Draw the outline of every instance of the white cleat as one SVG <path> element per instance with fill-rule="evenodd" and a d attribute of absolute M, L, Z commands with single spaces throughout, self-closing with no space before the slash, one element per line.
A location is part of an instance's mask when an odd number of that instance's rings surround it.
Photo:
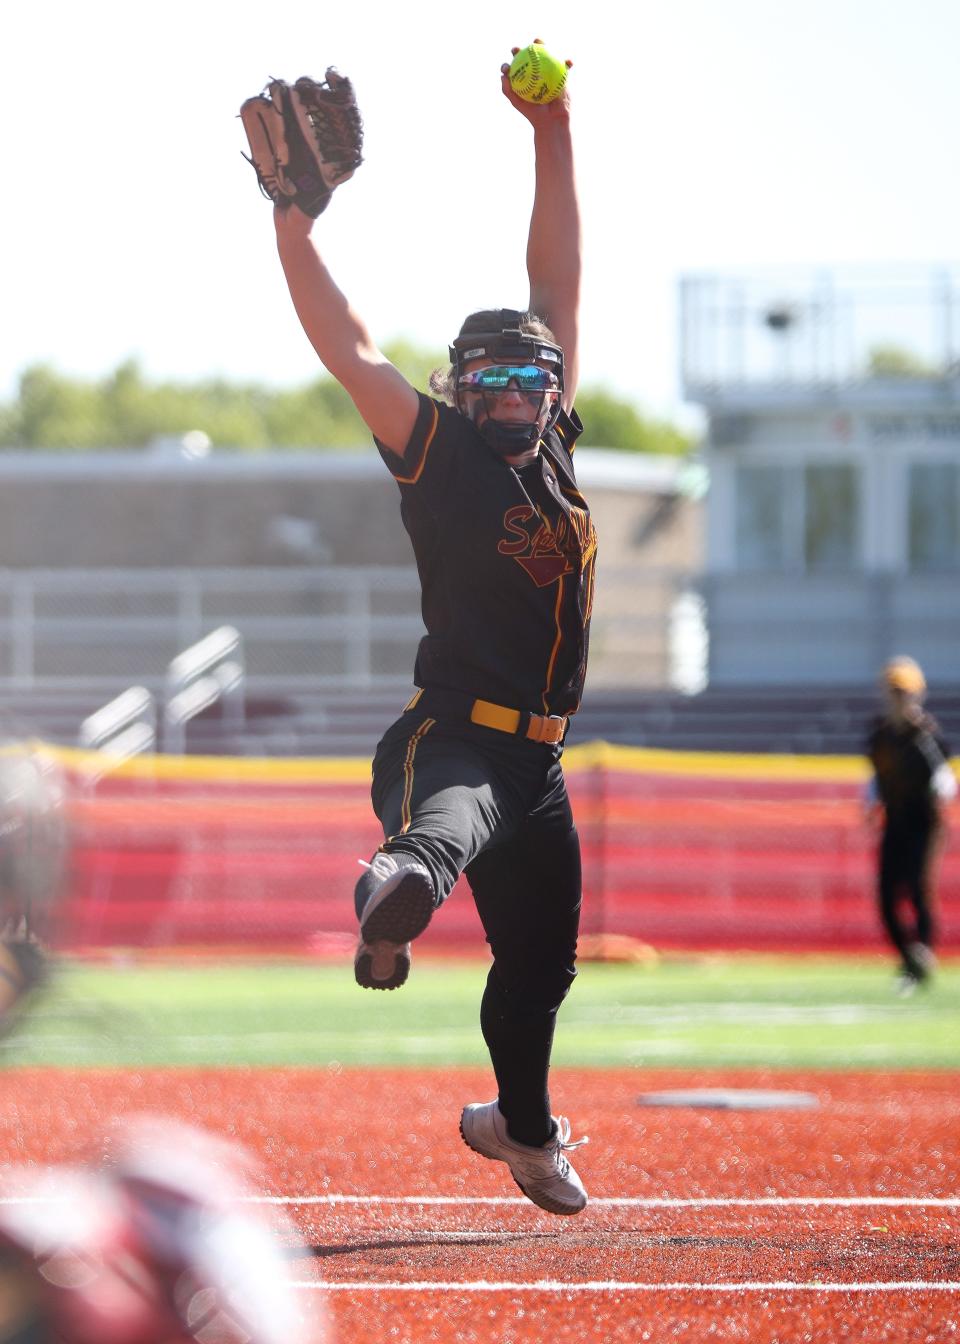
<path fill-rule="evenodd" d="M 459 1125 L 464 1143 L 483 1157 L 506 1162 L 515 1181 L 527 1198 L 544 1210 L 559 1215 L 574 1215 L 582 1211 L 588 1201 L 587 1193 L 578 1175 L 565 1156 L 565 1152 L 588 1142 L 587 1137 L 570 1143 L 570 1123 L 565 1117 L 554 1118 L 554 1135 L 541 1147 L 529 1146 L 514 1141 L 507 1132 L 507 1125 L 497 1102 L 484 1103 L 471 1103 L 464 1108 Z"/>
<path fill-rule="evenodd" d="M 929 978 L 937 968 L 937 958 L 930 947 L 920 942 L 913 942 L 909 948 L 909 956 L 911 965 L 918 979 L 923 980 Z"/>

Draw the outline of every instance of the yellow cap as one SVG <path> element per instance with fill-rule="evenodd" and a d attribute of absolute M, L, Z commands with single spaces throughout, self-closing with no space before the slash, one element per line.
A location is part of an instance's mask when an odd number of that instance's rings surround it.
<path fill-rule="evenodd" d="M 890 660 L 885 666 L 883 674 L 883 683 L 889 688 L 917 695 L 926 691 L 926 682 L 921 668 L 915 660 L 907 656 L 899 656 Z"/>

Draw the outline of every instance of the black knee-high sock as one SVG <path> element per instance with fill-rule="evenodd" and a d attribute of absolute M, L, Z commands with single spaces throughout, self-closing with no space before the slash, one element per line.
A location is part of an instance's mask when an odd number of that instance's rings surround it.
<path fill-rule="evenodd" d="M 518 1142 L 539 1147 L 551 1137 L 552 1129 L 548 1076 L 556 1016 L 556 1010 L 538 1008 L 529 1001 L 519 1000 L 504 989 L 491 968 L 482 1000 L 480 1017 L 482 1033 L 490 1054 L 499 1091 L 500 1109 L 506 1119 L 510 1136 Z"/>

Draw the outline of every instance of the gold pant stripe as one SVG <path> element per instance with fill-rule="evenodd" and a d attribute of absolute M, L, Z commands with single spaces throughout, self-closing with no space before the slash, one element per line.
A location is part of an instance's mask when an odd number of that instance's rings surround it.
<path fill-rule="evenodd" d="M 404 790 L 401 807 L 401 834 L 407 831 L 412 821 L 412 812 L 411 805 L 414 782 L 414 759 L 417 747 L 420 741 L 434 724 L 435 720 L 429 718 L 424 720 L 409 740 L 404 765 Z"/>

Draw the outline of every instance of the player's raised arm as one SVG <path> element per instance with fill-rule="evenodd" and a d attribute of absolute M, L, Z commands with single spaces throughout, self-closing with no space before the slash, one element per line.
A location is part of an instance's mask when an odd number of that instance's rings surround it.
<path fill-rule="evenodd" d="M 557 96 L 548 101 L 532 102 L 520 97 L 511 85 L 508 65 L 502 67 L 502 91 L 514 107 L 531 123 L 534 131 L 535 161 L 535 191 L 527 248 L 527 266 L 530 285 L 529 310 L 546 321 L 563 349 L 565 374 L 563 404 L 568 411 L 573 404 L 578 381 L 579 310 L 582 254 L 581 223 L 570 121 L 570 96 L 566 81 Z M 534 96 L 543 88 L 543 81 L 527 91 Z M 548 58 L 554 68 L 552 74 L 555 79 L 560 63 Z"/>
<path fill-rule="evenodd" d="M 376 346 L 365 325 L 332 278 L 309 233 L 314 222 L 294 206 L 274 211 L 279 255 L 294 306 L 303 327 L 321 362 L 350 395 L 362 418 L 380 443 L 402 454 L 413 429 L 420 403 L 414 388 Z"/>
<path fill-rule="evenodd" d="M 245 101 L 240 112 L 261 190 L 273 201 L 278 250 L 291 297 L 302 326 L 322 363 L 347 391 L 371 432 L 387 447 L 401 453 L 406 446 L 418 414 L 419 400 L 415 390 L 375 345 L 365 325 L 335 283 L 310 234 L 316 218 L 325 210 L 334 189 L 349 178 L 361 161 L 362 125 L 350 81 L 328 68 L 324 84 L 302 77 L 291 86 L 277 79 L 269 84 L 267 93 Z"/>

